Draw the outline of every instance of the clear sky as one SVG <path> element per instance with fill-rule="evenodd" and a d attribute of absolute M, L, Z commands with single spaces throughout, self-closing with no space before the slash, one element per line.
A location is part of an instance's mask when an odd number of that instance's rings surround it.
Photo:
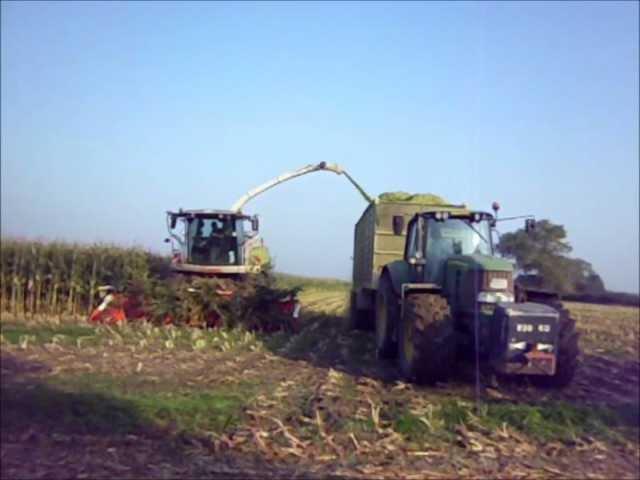
<path fill-rule="evenodd" d="M 566 226 L 575 255 L 590 261 L 611 290 L 639 291 L 639 73 L 638 2 L 419 3 L 105 3 L 3 2 L 1 26 L 1 226 L 3 235 L 134 244 L 165 253 L 165 210 L 177 208 L 228 208 L 243 192 L 285 171 L 322 160 L 344 166 L 372 195 L 394 190 L 438 193 L 449 200 L 488 210 L 493 199 L 501 202 L 503 216 L 531 213 Z M 281 271 L 318 276 L 350 278 L 354 225 L 366 204 L 344 179 L 324 172 L 296 179 L 255 199 L 245 210 L 262 215 L 261 229 Z M 520 228 L 520 221 L 501 230 Z"/>

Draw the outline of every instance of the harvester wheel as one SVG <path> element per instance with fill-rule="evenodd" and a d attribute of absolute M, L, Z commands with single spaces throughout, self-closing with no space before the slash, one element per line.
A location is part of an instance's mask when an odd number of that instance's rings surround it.
<path fill-rule="evenodd" d="M 456 336 L 453 322 L 447 300 L 438 294 L 424 293 L 416 293 L 407 296 L 399 335 L 399 365 L 403 375 L 409 380 L 419 383 L 432 383 L 447 379 L 456 359 Z"/>
<path fill-rule="evenodd" d="M 580 352 L 578 340 L 579 340 L 579 334 L 575 328 L 575 320 L 571 318 L 568 310 L 558 304 L 555 308 L 559 311 L 559 318 L 558 353 L 556 360 L 556 373 L 552 376 L 538 376 L 534 377 L 536 383 L 543 387 L 556 388 L 561 388 L 567 386 L 572 380 L 578 366 L 578 359 Z"/>
<path fill-rule="evenodd" d="M 366 330 L 371 328 L 370 323 L 370 316 L 369 311 L 360 309 L 357 308 L 356 297 L 356 292 L 352 291 L 350 297 L 350 310 L 348 319 L 348 326 L 349 330 Z"/>
<path fill-rule="evenodd" d="M 397 353 L 397 342 L 393 338 L 393 330 L 397 327 L 399 315 L 399 300 L 397 295 L 394 291 L 390 279 L 385 275 L 380 278 L 376 294 L 375 305 L 375 329 L 377 354 L 379 358 L 394 358 Z"/>

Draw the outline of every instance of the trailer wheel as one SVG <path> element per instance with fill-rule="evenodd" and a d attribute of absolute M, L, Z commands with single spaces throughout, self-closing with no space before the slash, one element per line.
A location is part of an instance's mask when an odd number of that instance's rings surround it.
<path fill-rule="evenodd" d="M 393 290 L 390 279 L 387 275 L 383 275 L 380 279 L 375 300 L 375 330 L 377 354 L 379 358 L 394 358 L 397 353 L 397 342 L 393 338 L 394 329 L 397 325 L 399 316 L 399 301 L 398 297 Z"/>
<path fill-rule="evenodd" d="M 561 388 L 565 387 L 572 381 L 578 366 L 578 358 L 580 353 L 579 344 L 579 334 L 575 328 L 575 320 L 571 318 L 568 310 L 557 304 L 555 306 L 559 313 L 558 355 L 557 354 L 556 373 L 552 376 L 538 376 L 534 377 L 535 382 L 542 387 L 555 388 Z"/>
<path fill-rule="evenodd" d="M 438 294 L 424 293 L 415 293 L 407 297 L 399 335 L 399 366 L 404 377 L 417 383 L 432 383 L 447 379 L 456 360 L 456 336 L 453 322 L 447 300 Z"/>
<path fill-rule="evenodd" d="M 347 321 L 347 325 L 349 330 L 371 330 L 370 312 L 367 310 L 358 309 L 356 301 L 356 292 L 351 290 L 350 299 L 350 308 L 349 315 Z"/>

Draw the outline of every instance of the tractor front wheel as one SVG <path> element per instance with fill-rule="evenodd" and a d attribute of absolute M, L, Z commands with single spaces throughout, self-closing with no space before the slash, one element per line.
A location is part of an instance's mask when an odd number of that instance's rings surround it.
<path fill-rule="evenodd" d="M 426 293 L 415 293 L 407 296 L 399 333 L 399 366 L 404 377 L 417 383 L 432 383 L 447 379 L 455 362 L 456 356 L 456 335 L 449 307 L 446 299 L 438 294 Z"/>
<path fill-rule="evenodd" d="M 534 377 L 537 384 L 543 387 L 556 388 L 561 388 L 565 387 L 572 381 L 578 366 L 578 359 L 580 352 L 578 340 L 579 340 L 579 334 L 576 330 L 575 325 L 575 320 L 570 317 L 569 311 L 558 304 L 553 306 L 559 311 L 559 320 L 558 349 L 556 360 L 556 373 L 551 376 L 544 376 Z"/>

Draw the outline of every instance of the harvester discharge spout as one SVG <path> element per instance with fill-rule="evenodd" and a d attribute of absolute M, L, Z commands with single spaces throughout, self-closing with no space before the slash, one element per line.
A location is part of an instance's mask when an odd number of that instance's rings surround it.
<path fill-rule="evenodd" d="M 318 171 L 327 171 L 332 172 L 338 175 L 344 175 L 353 185 L 369 204 L 375 202 L 364 190 L 343 168 L 336 164 L 329 164 L 325 162 L 321 162 L 317 164 L 311 164 L 294 171 L 285 173 L 251 190 L 244 195 L 233 204 L 230 211 L 241 212 L 243 207 L 252 199 L 258 195 L 284 182 L 300 176 Z"/>

